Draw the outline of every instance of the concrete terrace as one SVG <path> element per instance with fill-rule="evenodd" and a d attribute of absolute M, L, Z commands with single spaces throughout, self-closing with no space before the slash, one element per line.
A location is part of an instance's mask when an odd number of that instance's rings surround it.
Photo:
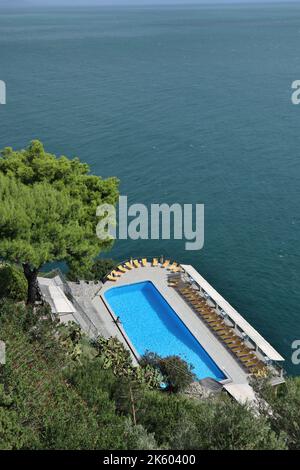
<path fill-rule="evenodd" d="M 121 325 L 116 325 L 112 319 L 116 317 L 111 310 L 104 297 L 105 292 L 112 287 L 125 285 L 145 281 L 151 281 L 167 301 L 187 327 L 215 362 L 228 378 L 227 382 L 232 382 L 236 384 L 248 384 L 248 374 L 208 327 L 196 314 L 183 298 L 178 294 L 176 290 L 168 285 L 168 276 L 171 273 L 166 269 L 159 266 L 152 268 L 149 264 L 145 267 L 135 268 L 125 273 L 119 278 L 117 282 L 107 281 L 103 286 L 93 300 L 93 305 L 111 332 L 111 335 L 116 336 L 123 342 L 126 347 L 130 344 L 130 349 L 134 352 L 134 356 L 138 359 L 139 355 L 127 336 Z"/>

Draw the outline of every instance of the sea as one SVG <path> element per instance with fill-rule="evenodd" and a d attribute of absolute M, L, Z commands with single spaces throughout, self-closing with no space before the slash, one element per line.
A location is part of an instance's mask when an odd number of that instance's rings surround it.
<path fill-rule="evenodd" d="M 0 105 L 0 147 L 24 148 L 33 139 L 40 139 L 48 151 L 58 155 L 77 156 L 89 164 L 93 173 L 103 177 L 118 176 L 121 194 L 127 196 L 129 204 L 205 204 L 205 240 L 202 250 L 186 251 L 184 240 L 117 240 L 111 252 L 104 255 L 120 260 L 133 256 L 165 256 L 185 264 L 191 264 L 286 358 L 285 367 L 289 374 L 300 375 L 300 366 L 292 359 L 296 340 L 300 340 L 300 290 L 299 285 L 300 263 L 299 249 L 300 233 L 300 106 L 292 103 L 292 83 L 300 78 L 300 4 L 264 4 L 240 5 L 112 7 L 87 8 L 0 9 L 0 79 L 6 83 L 6 105 Z"/>

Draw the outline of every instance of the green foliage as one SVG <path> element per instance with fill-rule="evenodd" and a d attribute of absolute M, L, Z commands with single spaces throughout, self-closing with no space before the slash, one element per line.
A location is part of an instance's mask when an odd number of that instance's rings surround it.
<path fill-rule="evenodd" d="M 108 249 L 111 245 L 111 240 L 99 240 L 96 235 L 96 226 L 98 222 L 96 215 L 97 206 L 104 203 L 116 204 L 118 196 L 118 182 L 114 177 L 103 181 L 99 176 L 90 175 L 88 165 L 81 163 L 77 158 L 70 160 L 64 156 L 57 158 L 53 155 L 45 152 L 42 144 L 38 141 L 33 141 L 26 150 L 14 151 L 10 148 L 5 148 L 2 152 L 0 159 L 0 259 L 23 265 L 25 275 L 31 287 L 36 280 L 37 271 L 47 262 L 66 261 L 74 272 L 85 271 L 90 268 L 93 260 L 101 251 Z M 31 291 L 31 302 L 34 296 Z"/>
<path fill-rule="evenodd" d="M 131 415 L 130 402 L 130 396 L 126 394 L 127 390 L 124 381 L 115 375 L 111 368 L 107 369 L 103 369 L 103 362 L 101 358 L 97 358 L 92 361 L 77 369 L 69 378 L 70 383 L 78 390 L 83 398 L 94 411 L 104 427 L 106 425 L 106 435 L 112 442 L 114 439 L 116 448 L 141 449 L 156 449 L 157 445 L 153 435 L 148 435 L 147 431 L 141 426 L 133 426 L 131 419 L 124 419 L 123 417 L 116 415 L 116 411 L 123 412 L 128 409 L 128 415 Z M 122 396 L 122 403 L 127 403 L 125 408 L 120 407 L 118 401 Z"/>
<path fill-rule="evenodd" d="M 78 377 L 68 384 L 65 374 L 70 374 L 70 358 L 64 343 L 65 337 L 61 338 L 59 325 L 48 323 L 47 318 L 43 319 L 45 312 L 41 312 L 35 324 L 30 310 L 20 305 L 17 312 L 12 303 L 3 303 L 0 307 L 0 322 L 1 336 L 7 347 L 7 363 L 1 370 L 0 380 L 8 394 L 1 398 L 0 394 L 0 433 L 6 434 L 2 444 L 6 448 L 59 449 L 127 449 L 128 425 L 126 418 L 116 415 L 114 402 L 110 400 L 108 392 L 102 389 L 103 375 L 99 378 L 84 374 L 85 366 L 78 365 Z M 93 363 L 89 371 L 108 373 Z M 132 429 L 130 440 L 134 440 L 134 433 Z"/>
<path fill-rule="evenodd" d="M 286 449 L 285 435 L 275 433 L 266 419 L 261 417 L 256 417 L 246 406 L 242 406 L 226 397 L 200 401 L 188 399 L 180 395 L 173 395 L 147 391 L 144 396 L 142 402 L 137 405 L 137 421 L 145 427 L 149 432 L 153 433 L 159 445 L 167 446 L 173 449 L 186 449 L 193 450 L 210 449 L 214 450 L 241 449 Z"/>
<path fill-rule="evenodd" d="M 18 415 L 15 410 L 12 409 L 12 405 L 13 401 L 11 397 L 5 393 L 3 384 L 0 383 L 0 450 L 17 450 L 25 447 L 35 440 L 33 433 L 28 434 L 28 429 L 22 425 L 19 419 Z"/>
<path fill-rule="evenodd" d="M 80 279 L 84 279 L 90 281 L 94 280 L 99 281 L 103 279 L 116 265 L 116 261 L 109 259 L 97 259 L 93 264 L 91 268 L 84 271 L 84 270 L 80 269 L 80 271 L 73 269 L 68 272 L 68 277 L 71 281 L 75 281 Z"/>
<path fill-rule="evenodd" d="M 16 412 L 5 408 L 0 405 L 0 450 L 16 450 L 24 448 L 26 446 L 27 440 L 26 428 L 23 427 L 20 423 Z"/>
<path fill-rule="evenodd" d="M 185 362 L 184 360 L 177 356 L 170 356 L 163 358 L 158 355 L 154 353 L 148 352 L 143 357 L 141 363 L 143 365 L 148 365 L 155 368 L 160 371 L 162 375 L 167 386 L 168 391 L 175 392 L 179 392 L 184 390 L 191 382 L 195 380 L 195 376 L 192 370 L 192 366 Z"/>
<path fill-rule="evenodd" d="M 128 377 L 132 374 L 132 363 L 129 351 L 125 348 L 121 342 L 114 337 L 107 339 L 101 336 L 97 341 L 95 345 L 98 349 L 100 354 L 103 361 L 103 369 L 112 369 L 113 373 L 117 376 Z"/>
<path fill-rule="evenodd" d="M 83 354 L 83 350 L 81 346 L 81 342 L 84 336 L 80 327 L 80 326 L 73 322 L 69 322 L 68 324 L 62 324 L 60 327 L 59 336 L 61 344 L 67 353 L 65 354 L 73 360 L 81 363 L 81 357 Z"/>
<path fill-rule="evenodd" d="M 158 444 L 165 447 L 170 447 L 171 440 L 180 423 L 183 419 L 186 412 L 186 408 L 189 403 L 179 395 L 167 394 L 156 391 L 148 391 L 146 390 L 136 406 L 137 413 L 137 422 L 145 427 L 149 433 L 153 433 Z"/>
<path fill-rule="evenodd" d="M 26 299 L 27 289 L 27 284 L 26 279 L 22 271 L 16 267 L 12 265 L 0 265 L 0 298 L 6 298 L 17 301 L 23 301 Z"/>
<path fill-rule="evenodd" d="M 6 301 L 0 301 L 0 324 L 1 338 L 6 342 L 7 364 L 0 368 L 0 449 L 170 449 L 186 450 L 207 449 L 274 449 L 299 448 L 299 397 L 300 379 L 290 379 L 276 392 L 268 387 L 261 388 L 261 392 L 267 399 L 273 410 L 262 408 L 260 415 L 255 415 L 252 410 L 238 404 L 225 395 L 214 398 L 198 400 L 189 398 L 181 394 L 165 393 L 149 387 L 148 381 L 137 380 L 137 372 L 147 367 L 153 368 L 153 364 L 145 364 L 137 369 L 133 367 L 127 352 L 116 339 L 100 340 L 91 354 L 93 348 L 74 324 L 63 326 L 52 320 L 49 309 L 43 307 L 39 309 L 26 308 L 23 304 Z M 77 345 L 82 350 L 79 359 L 72 354 Z"/>
<path fill-rule="evenodd" d="M 128 449 L 133 450 L 140 450 L 138 449 L 147 450 L 159 450 L 160 448 L 157 443 L 155 439 L 153 434 L 149 434 L 142 425 L 133 426 L 131 420 L 126 420 L 126 424 L 125 424 L 127 444 Z"/>
<path fill-rule="evenodd" d="M 162 380 L 162 377 L 158 369 L 149 364 L 142 364 L 142 367 L 133 367 L 130 353 L 118 339 L 114 337 L 107 339 L 102 337 L 97 340 L 95 345 L 98 349 L 103 362 L 103 368 L 107 369 L 111 368 L 114 374 L 119 377 L 126 378 L 133 382 L 137 381 L 140 385 L 145 385 L 151 388 L 157 388 L 160 384 Z"/>
<path fill-rule="evenodd" d="M 262 412 L 271 423 L 273 429 L 276 433 L 285 432 L 287 436 L 288 445 L 290 449 L 300 449 L 300 377 L 289 377 L 285 383 L 276 388 L 267 385 L 266 383 L 264 389 L 261 390 L 261 394 L 269 406 L 262 406 L 260 411 Z"/>
<path fill-rule="evenodd" d="M 201 449 L 224 450 L 251 450 L 286 449 L 285 439 L 283 435 L 276 436 L 266 419 L 254 416 L 252 411 L 245 406 L 240 405 L 228 398 L 222 401 L 218 400 L 212 403 L 204 402 L 196 405 L 192 416 L 188 412 L 183 420 L 177 426 L 170 442 L 172 448 L 181 449 Z"/>

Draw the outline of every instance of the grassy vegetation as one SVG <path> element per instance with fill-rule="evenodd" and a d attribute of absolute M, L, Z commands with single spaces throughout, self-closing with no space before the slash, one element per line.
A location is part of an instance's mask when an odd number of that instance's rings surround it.
<path fill-rule="evenodd" d="M 279 394 L 269 390 L 262 391 L 270 396 L 277 415 L 271 416 L 264 412 L 257 418 L 252 412 L 225 396 L 203 400 L 190 399 L 181 393 L 159 390 L 160 372 L 152 370 L 148 363 L 139 369 L 133 367 L 127 352 L 116 340 L 101 340 L 92 345 L 76 325 L 62 326 L 50 319 L 49 311 L 44 307 L 34 311 L 29 306 L 2 299 L 0 307 L 0 323 L 1 339 L 6 342 L 8 364 L 1 366 L 0 384 L 0 440 L 2 449 L 282 449 L 299 447 L 299 409 L 300 391 L 299 380 L 290 379 Z"/>

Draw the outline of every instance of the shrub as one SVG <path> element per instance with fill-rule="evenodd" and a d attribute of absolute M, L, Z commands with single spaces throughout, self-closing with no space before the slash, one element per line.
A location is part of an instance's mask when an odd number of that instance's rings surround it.
<path fill-rule="evenodd" d="M 288 377 L 285 383 L 280 385 L 279 387 L 272 387 L 266 384 L 265 389 L 260 392 L 265 401 L 261 403 L 261 407 L 260 412 L 267 418 L 271 425 L 273 430 L 278 434 L 284 431 L 287 436 L 288 445 L 289 449 L 296 450 L 300 449 L 300 377 Z M 268 404 L 268 406 L 264 406 L 264 402 Z"/>
<path fill-rule="evenodd" d="M 6 298 L 17 301 L 22 301 L 26 299 L 27 291 L 27 282 L 25 277 L 21 270 L 16 267 L 12 265 L 5 265 L 0 267 L 0 298 Z"/>
<path fill-rule="evenodd" d="M 157 388 L 163 380 L 163 378 L 159 370 L 150 364 L 142 363 L 140 367 L 133 366 L 130 353 L 118 339 L 114 337 L 108 339 L 100 337 L 95 344 L 95 346 L 98 350 L 103 363 L 103 369 L 112 369 L 113 372 L 117 377 L 126 378 L 130 381 L 139 383 L 140 385 L 144 385 L 150 388 Z"/>
<path fill-rule="evenodd" d="M 167 386 L 167 390 L 171 392 L 179 392 L 184 390 L 191 382 L 195 380 L 195 375 L 192 370 L 192 366 L 179 357 L 177 356 L 170 356 L 163 358 L 158 355 L 154 353 L 149 352 L 144 355 L 142 359 L 141 364 L 145 366 L 147 364 L 158 369 L 161 373 Z"/>

